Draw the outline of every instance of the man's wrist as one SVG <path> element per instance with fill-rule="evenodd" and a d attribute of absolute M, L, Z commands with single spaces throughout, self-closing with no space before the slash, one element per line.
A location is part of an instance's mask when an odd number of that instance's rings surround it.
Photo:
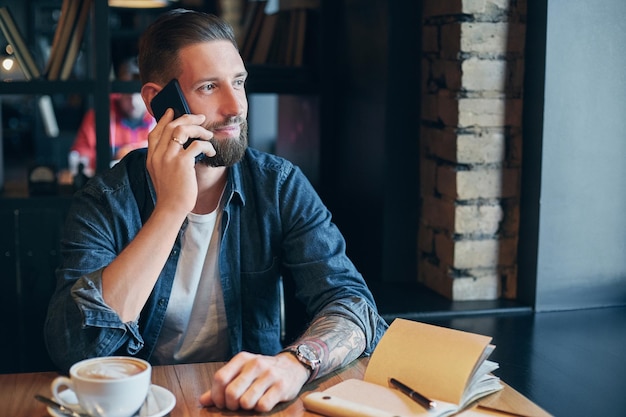
<path fill-rule="evenodd" d="M 305 377 L 303 381 L 303 385 L 309 382 L 311 379 L 312 372 L 310 368 L 301 363 L 296 357 L 295 355 L 288 351 L 284 351 L 279 352 L 278 355 L 285 358 L 284 360 L 288 361 L 295 368 L 301 369 Z"/>
<path fill-rule="evenodd" d="M 300 363 L 304 367 L 309 371 L 309 375 L 306 384 L 316 378 L 319 372 L 321 364 L 321 360 L 320 353 L 311 345 L 304 343 L 300 343 L 300 344 L 288 346 L 280 352 L 284 352 L 289 353 L 295 357 Z"/>

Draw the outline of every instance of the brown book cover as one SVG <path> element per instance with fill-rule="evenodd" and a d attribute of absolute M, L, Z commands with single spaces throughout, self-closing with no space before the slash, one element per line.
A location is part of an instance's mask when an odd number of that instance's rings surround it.
<path fill-rule="evenodd" d="M 55 55 L 55 52 L 58 48 L 59 41 L 60 35 L 62 31 L 61 29 L 65 24 L 65 20 L 68 14 L 68 10 L 70 5 L 70 0 L 63 0 L 61 7 L 59 18 L 57 22 L 56 28 L 54 34 L 52 43 L 50 48 L 50 52 L 44 70 L 44 74 L 48 74 L 49 72 L 52 60 L 51 57 Z"/>
<path fill-rule="evenodd" d="M 272 43 L 275 39 L 276 28 L 278 21 L 278 12 L 273 14 L 266 14 L 263 20 L 263 24 L 256 44 L 253 53 L 251 61 L 254 64 L 263 64 L 267 63 L 269 53 Z"/>
<path fill-rule="evenodd" d="M 280 62 L 281 64 L 291 66 L 293 62 L 293 58 L 295 47 L 295 34 L 297 31 L 296 23 L 297 24 L 293 11 L 288 10 L 279 12 L 285 17 L 285 24 L 282 29 L 284 34 L 284 38 Z"/>
<path fill-rule="evenodd" d="M 240 25 L 240 30 L 237 37 L 237 43 L 240 50 L 243 50 L 245 44 L 253 23 L 254 19 L 256 15 L 256 10 L 260 2 L 254 1 L 247 1 L 245 4 L 243 13 L 242 14 L 242 21 Z"/>
<path fill-rule="evenodd" d="M 290 63 L 292 66 L 302 66 L 304 62 L 304 53 L 307 28 L 307 9 L 297 9 L 292 11 L 293 17 L 295 21 L 295 29 L 294 37 L 293 58 Z"/>
<path fill-rule="evenodd" d="M 290 38 L 290 13 L 287 11 L 281 11 L 277 13 L 278 15 L 278 21 L 276 25 L 274 39 L 271 45 L 267 61 L 266 63 L 282 65 L 287 65 L 288 45 Z"/>
<path fill-rule="evenodd" d="M 80 9 L 74 29 L 72 32 L 66 54 L 63 61 L 60 73 L 60 80 L 67 80 L 71 74 L 78 55 L 80 51 L 86 25 L 89 18 L 89 14 L 91 9 L 92 0 L 83 0 Z"/>
<path fill-rule="evenodd" d="M 48 80 L 58 80 L 60 77 L 61 70 L 69 45 L 71 39 L 71 35 L 74 29 L 80 7 L 83 2 L 82 0 L 67 0 L 69 4 L 65 11 L 65 17 L 61 16 L 56 31 L 60 31 L 58 38 L 58 42 L 51 52 L 49 59 L 49 67 L 46 75 Z M 62 5 L 62 14 L 64 10 Z M 54 37 L 57 37 L 56 32 Z"/>
<path fill-rule="evenodd" d="M 254 49 L 261 31 L 262 26 L 264 22 L 265 14 L 265 9 L 266 1 L 258 1 L 255 10 L 255 15 L 249 30 L 246 35 L 244 44 L 241 49 L 243 59 L 247 62 L 251 60 L 253 55 Z"/>

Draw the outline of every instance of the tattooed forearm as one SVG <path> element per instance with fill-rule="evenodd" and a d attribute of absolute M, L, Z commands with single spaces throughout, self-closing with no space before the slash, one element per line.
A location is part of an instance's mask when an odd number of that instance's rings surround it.
<path fill-rule="evenodd" d="M 363 352 L 366 345 L 365 336 L 363 332 L 356 324 L 349 320 L 340 316 L 334 315 L 318 317 L 309 327 L 299 340 L 299 342 L 307 341 L 307 344 L 316 346 L 321 360 L 321 365 L 317 377 L 325 375 L 332 371 L 349 363 L 360 356 Z"/>

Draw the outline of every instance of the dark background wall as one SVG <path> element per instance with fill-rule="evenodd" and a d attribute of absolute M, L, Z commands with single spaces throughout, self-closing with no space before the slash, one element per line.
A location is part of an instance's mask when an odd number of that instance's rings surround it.
<path fill-rule="evenodd" d="M 334 215 L 334 220 L 346 236 L 349 254 L 370 283 L 417 281 L 416 254 L 418 211 L 418 171 L 420 56 L 421 1 L 382 2 L 375 0 L 334 0 L 326 2 L 324 13 L 325 29 L 323 43 L 321 121 L 321 194 Z"/>

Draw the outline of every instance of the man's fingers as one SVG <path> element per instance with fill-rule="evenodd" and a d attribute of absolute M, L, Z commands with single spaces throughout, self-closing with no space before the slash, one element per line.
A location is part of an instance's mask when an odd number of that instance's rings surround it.
<path fill-rule="evenodd" d="M 250 410 L 254 409 L 258 412 L 265 412 L 269 411 L 280 402 L 288 401 L 296 397 L 302 386 L 302 383 L 294 383 L 294 368 L 299 376 L 303 374 L 301 363 L 295 363 L 295 369 L 291 360 L 286 360 L 285 356 L 281 357 L 277 356 L 271 357 L 242 352 L 238 354 L 215 374 L 211 390 L 203 394 L 199 399 L 202 405 L 232 410 L 243 409 Z"/>

